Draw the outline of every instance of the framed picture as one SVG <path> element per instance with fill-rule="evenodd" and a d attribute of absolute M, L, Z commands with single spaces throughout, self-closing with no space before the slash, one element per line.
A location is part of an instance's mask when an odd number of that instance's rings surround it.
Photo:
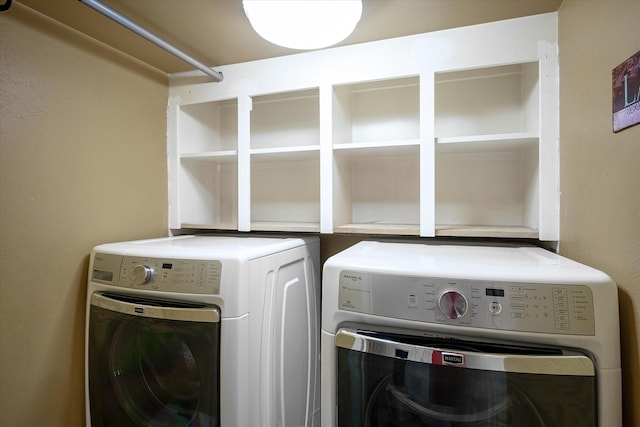
<path fill-rule="evenodd" d="M 613 131 L 616 132 L 640 123 L 640 50 L 620 65 L 613 69 L 612 74 L 613 106 Z"/>

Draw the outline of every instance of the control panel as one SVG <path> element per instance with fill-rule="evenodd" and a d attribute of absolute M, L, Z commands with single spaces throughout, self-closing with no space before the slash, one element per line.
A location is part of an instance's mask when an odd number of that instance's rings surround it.
<path fill-rule="evenodd" d="M 593 299 L 591 289 L 585 285 L 576 285 L 537 283 L 518 283 L 494 281 L 482 281 L 388 275 L 344 270 L 340 272 L 339 287 L 339 309 L 380 316 L 425 322 L 515 331 L 583 335 L 595 335 Z"/>
<path fill-rule="evenodd" d="M 220 287 L 222 263 L 217 260 L 191 260 L 128 256 L 111 254 L 95 253 L 91 274 L 91 280 L 100 283 L 129 288 L 155 290 L 159 291 L 204 294 L 220 294 Z"/>

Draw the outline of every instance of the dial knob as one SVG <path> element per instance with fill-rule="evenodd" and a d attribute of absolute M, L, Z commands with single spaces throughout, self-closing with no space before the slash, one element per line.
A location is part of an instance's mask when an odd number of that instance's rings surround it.
<path fill-rule="evenodd" d="M 446 291 L 439 297 L 438 305 L 441 312 L 449 319 L 457 319 L 463 317 L 467 313 L 468 305 L 466 298 L 460 293 L 456 291 Z"/>
<path fill-rule="evenodd" d="M 153 270 L 151 267 L 143 265 L 136 265 L 133 270 L 132 275 L 132 285 L 139 285 L 148 283 L 152 279 L 153 275 Z"/>

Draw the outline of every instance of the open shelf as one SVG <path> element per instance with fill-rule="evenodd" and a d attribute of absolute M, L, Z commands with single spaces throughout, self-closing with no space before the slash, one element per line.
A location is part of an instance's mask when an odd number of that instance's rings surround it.
<path fill-rule="evenodd" d="M 357 83 L 337 86 L 333 86 L 333 135 L 334 147 L 342 145 L 379 143 L 402 144 L 402 141 L 418 140 L 420 136 L 420 93 L 419 78 L 415 76 Z"/>
<path fill-rule="evenodd" d="M 518 135 L 526 135 L 527 138 L 539 136 L 539 127 L 538 62 L 526 63 L 437 73 L 435 91 L 435 133 L 440 143 L 456 141 L 455 137 L 460 137 L 461 141 L 480 141 L 506 140 Z"/>
<path fill-rule="evenodd" d="M 388 147 L 342 150 L 334 150 L 334 184 L 333 197 L 334 215 L 333 220 L 335 232 L 351 233 L 400 234 L 419 235 L 419 217 L 420 213 L 419 190 L 420 174 L 419 153 L 420 147 L 416 145 L 399 147 Z"/>
<path fill-rule="evenodd" d="M 251 230 L 268 231 L 278 230 L 285 231 L 313 231 L 318 232 L 320 228 L 320 178 L 319 149 L 299 151 L 255 154 L 251 156 Z"/>
<path fill-rule="evenodd" d="M 320 142 L 319 109 L 319 89 L 311 89 L 281 93 L 256 96 L 252 97 L 252 104 L 250 134 L 250 149 L 255 150 L 261 150 L 291 148 L 311 146 L 319 146 Z"/>
<path fill-rule="evenodd" d="M 236 99 L 189 104 L 180 106 L 177 121 L 179 148 L 179 153 L 204 153 L 227 152 L 237 150 L 238 136 L 238 104 Z"/>
<path fill-rule="evenodd" d="M 263 231 L 320 232 L 320 168 L 319 163 L 320 153 L 319 92 L 318 88 L 254 96 L 252 102 L 250 134 L 251 192 L 251 230 Z"/>
<path fill-rule="evenodd" d="M 497 237 L 538 237 L 539 220 L 539 103 L 538 62 L 436 73 L 435 94 L 435 217 L 436 235 L 449 236 Z"/>
<path fill-rule="evenodd" d="M 534 230 L 538 228 L 539 218 L 539 202 L 538 155 L 537 144 L 526 150 L 518 151 L 446 152 L 436 152 L 435 197 L 435 224 L 449 224 L 449 230 L 453 226 L 472 229 L 481 236 L 487 233 L 477 227 L 523 227 Z"/>
<path fill-rule="evenodd" d="M 179 180 L 179 193 L 180 223 L 182 227 L 191 228 L 237 229 L 238 219 L 237 208 L 238 204 L 237 167 L 237 156 L 226 155 L 222 156 L 186 157 L 180 161 Z"/>

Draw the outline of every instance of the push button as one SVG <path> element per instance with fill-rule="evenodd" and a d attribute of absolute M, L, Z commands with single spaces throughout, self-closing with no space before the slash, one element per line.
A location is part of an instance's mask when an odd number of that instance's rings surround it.
<path fill-rule="evenodd" d="M 409 294 L 408 297 L 407 303 L 409 308 L 417 308 L 418 304 L 418 299 L 416 295 L 414 294 Z"/>
<path fill-rule="evenodd" d="M 492 314 L 497 315 L 501 313 L 502 309 L 502 305 L 498 302 L 491 302 L 489 306 L 489 310 Z"/>

